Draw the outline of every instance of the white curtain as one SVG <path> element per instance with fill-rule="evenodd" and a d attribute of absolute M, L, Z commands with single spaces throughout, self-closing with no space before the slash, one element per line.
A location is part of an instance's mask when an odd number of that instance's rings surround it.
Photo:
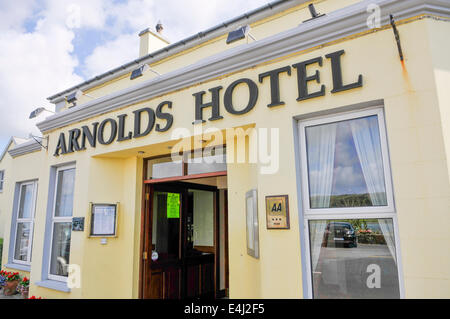
<path fill-rule="evenodd" d="M 387 205 L 384 176 L 384 171 L 381 150 L 381 145 L 379 133 L 377 117 L 373 116 L 349 121 L 355 146 L 367 187 L 373 206 L 383 206 Z"/>
<path fill-rule="evenodd" d="M 391 219 L 379 219 L 378 222 L 382 231 L 384 237 L 390 252 L 396 264 L 396 252 L 395 247 L 393 223 Z"/>
<path fill-rule="evenodd" d="M 308 170 L 309 172 L 309 182 L 310 202 L 311 208 L 328 208 L 330 204 L 330 199 L 332 188 L 334 165 L 337 123 L 333 123 L 331 124 L 323 125 L 312 127 L 308 127 L 306 131 L 307 137 Z"/>
<path fill-rule="evenodd" d="M 324 233 L 327 223 L 325 220 L 318 220 L 316 221 L 310 221 L 310 231 L 311 249 L 312 271 L 316 271 L 316 268 L 319 260 L 320 252 L 324 235 Z"/>
<path fill-rule="evenodd" d="M 350 121 L 350 125 L 354 142 L 365 180 L 371 201 L 373 206 L 383 206 L 387 205 L 384 175 L 384 170 L 381 149 L 381 144 L 378 125 L 378 118 L 374 116 Z M 393 227 L 392 221 L 387 219 L 379 219 L 379 224 L 390 252 L 396 262 L 395 245 Z"/>
<path fill-rule="evenodd" d="M 330 199 L 332 190 L 334 166 L 337 123 L 317 126 L 307 128 L 308 169 L 309 175 L 310 208 L 326 208 L 330 207 Z M 315 271 L 318 263 L 325 229 L 327 224 L 327 221 L 312 221 L 310 224 L 311 256 L 312 262 L 312 271 Z"/>

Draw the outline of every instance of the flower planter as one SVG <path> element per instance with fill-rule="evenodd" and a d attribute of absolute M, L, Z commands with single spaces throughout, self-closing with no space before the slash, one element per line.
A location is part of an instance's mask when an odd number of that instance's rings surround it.
<path fill-rule="evenodd" d="M 15 280 L 13 281 L 8 281 L 6 282 L 4 288 L 3 286 L 4 294 L 5 296 L 9 296 L 13 295 L 17 293 L 16 288 L 17 290 L 17 285 L 19 284 L 19 280 Z"/>
<path fill-rule="evenodd" d="M 24 299 L 28 299 L 29 293 L 29 289 L 27 286 L 26 288 L 22 288 L 21 291 L 21 295 Z"/>

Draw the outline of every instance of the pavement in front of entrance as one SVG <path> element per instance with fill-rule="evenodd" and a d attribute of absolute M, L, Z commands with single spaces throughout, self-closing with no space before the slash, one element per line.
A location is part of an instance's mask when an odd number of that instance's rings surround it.
<path fill-rule="evenodd" d="M 21 294 L 18 293 L 14 295 L 10 296 L 5 296 L 3 292 L 3 289 L 1 289 L 0 292 L 0 299 L 23 299 L 21 295 Z"/>

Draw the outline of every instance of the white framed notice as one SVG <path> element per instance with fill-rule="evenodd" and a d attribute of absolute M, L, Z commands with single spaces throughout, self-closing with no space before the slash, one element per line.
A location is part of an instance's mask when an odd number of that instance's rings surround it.
<path fill-rule="evenodd" d="M 90 233 L 89 237 L 116 237 L 117 235 L 118 204 L 97 204 L 91 203 L 90 216 Z"/>

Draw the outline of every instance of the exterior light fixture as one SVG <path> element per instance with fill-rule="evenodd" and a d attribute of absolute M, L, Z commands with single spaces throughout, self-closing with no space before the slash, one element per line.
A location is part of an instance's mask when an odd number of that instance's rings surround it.
<path fill-rule="evenodd" d="M 78 98 L 77 93 L 79 91 L 77 91 L 71 94 L 66 97 L 66 101 L 69 103 L 74 103 L 76 102 Z"/>
<path fill-rule="evenodd" d="M 325 16 L 325 14 L 316 13 L 318 12 L 316 10 L 314 4 L 309 4 L 308 6 L 310 13 L 312 17 L 313 18 L 311 18 L 307 20 L 303 21 L 304 22 L 310 21 L 320 17 Z"/>
<path fill-rule="evenodd" d="M 55 112 L 54 112 L 42 107 L 40 107 L 36 109 L 30 113 L 29 118 L 29 119 L 33 119 L 40 115 L 41 113 L 45 111 L 55 114 Z"/>
<path fill-rule="evenodd" d="M 130 78 L 130 80 L 132 80 L 143 75 L 145 72 L 150 71 L 160 76 L 161 74 L 158 72 L 152 69 L 148 64 L 145 64 L 132 71 Z"/>
<path fill-rule="evenodd" d="M 73 103 L 72 107 L 73 106 L 75 106 L 76 101 L 83 95 L 93 99 L 95 99 L 94 97 L 88 94 L 87 94 L 80 90 L 77 90 L 66 97 L 66 101 L 69 103 Z"/>
<path fill-rule="evenodd" d="M 250 30 L 250 26 L 248 25 L 244 25 L 246 26 L 241 27 L 234 31 L 231 31 L 228 35 L 226 43 L 229 44 L 235 42 L 239 40 L 244 39 L 248 36 L 249 37 L 255 41 L 256 41 L 256 38 L 251 35 Z"/>

